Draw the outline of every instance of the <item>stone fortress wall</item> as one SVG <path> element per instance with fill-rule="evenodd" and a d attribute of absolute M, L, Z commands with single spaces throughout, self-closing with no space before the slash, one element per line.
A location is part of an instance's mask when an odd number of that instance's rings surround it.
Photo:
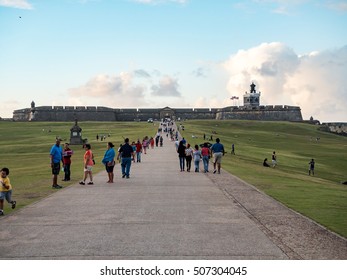
<path fill-rule="evenodd" d="M 322 123 L 321 127 L 320 125 L 320 130 L 325 131 L 331 132 L 340 135 L 347 136 L 347 123 L 337 122 L 335 123 Z"/>
<path fill-rule="evenodd" d="M 104 107 L 64 106 L 44 106 L 36 107 L 34 102 L 31 103 L 31 108 L 22 109 L 13 111 L 13 121 L 73 121 L 77 119 L 79 121 L 146 121 L 150 118 L 159 120 L 167 117 L 173 119 L 216 119 L 220 120 L 229 119 L 254 120 L 279 121 L 302 121 L 301 108 L 294 106 L 280 105 L 260 106 L 260 97 L 261 93 L 255 90 L 256 85 L 252 82 L 250 86 L 250 92 L 246 92 L 243 96 L 244 106 L 232 106 L 221 108 L 171 108 L 167 107 L 159 109 L 154 108 L 150 109 L 143 108 L 139 109 L 115 109 Z M 233 98 L 239 99 L 234 96 Z"/>
<path fill-rule="evenodd" d="M 300 107 L 292 106 L 286 106 L 288 105 L 280 106 L 278 105 L 274 106 L 270 106 L 262 106 L 250 108 L 246 108 L 242 106 L 239 107 L 235 106 L 227 107 L 219 110 L 216 116 L 216 119 L 225 119 L 252 120 L 275 121 L 303 121 Z"/>
<path fill-rule="evenodd" d="M 226 119 L 257 120 L 280 121 L 302 121 L 301 111 L 300 107 L 286 106 L 262 106 L 254 108 L 246 108 L 243 106 L 234 106 L 222 108 L 170 108 L 169 107 L 156 109 L 115 109 L 104 107 L 87 107 L 79 106 L 75 107 L 67 106 L 55 106 L 53 107 L 47 106 L 38 107 L 15 110 L 13 116 L 13 121 L 62 121 L 62 122 L 78 120 L 79 121 L 146 121 L 150 118 L 157 119 L 161 119 L 165 117 L 169 117 L 173 119 L 216 119 L 221 120 Z"/>

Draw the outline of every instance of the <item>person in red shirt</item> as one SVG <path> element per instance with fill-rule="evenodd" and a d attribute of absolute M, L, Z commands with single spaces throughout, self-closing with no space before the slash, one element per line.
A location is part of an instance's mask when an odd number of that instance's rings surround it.
<path fill-rule="evenodd" d="M 204 168 L 204 173 L 209 172 L 208 168 L 209 166 L 209 161 L 211 154 L 209 147 L 208 149 L 208 144 L 206 143 L 205 142 L 201 150 L 202 157 Z"/>
<path fill-rule="evenodd" d="M 152 150 L 154 147 L 155 141 L 153 137 L 150 138 L 150 144 Z"/>
<path fill-rule="evenodd" d="M 139 139 L 136 144 L 136 154 L 137 162 L 141 162 L 141 161 L 142 148 L 143 150 L 142 145 Z"/>
<path fill-rule="evenodd" d="M 71 157 L 73 154 L 73 150 L 70 149 L 69 144 L 70 143 L 66 143 L 64 144 L 63 155 L 63 159 L 64 175 L 65 173 L 63 181 L 70 181 L 71 173 L 71 168 L 70 170 L 71 162 Z"/>

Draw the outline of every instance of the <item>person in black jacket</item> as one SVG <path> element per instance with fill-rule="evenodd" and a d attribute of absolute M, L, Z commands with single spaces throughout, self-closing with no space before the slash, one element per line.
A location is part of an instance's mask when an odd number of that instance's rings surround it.
<path fill-rule="evenodd" d="M 131 145 L 129 145 L 129 139 L 127 138 L 125 138 L 124 143 L 125 141 L 124 145 L 121 146 L 118 154 L 117 159 L 118 161 L 120 156 L 121 158 L 121 164 L 122 178 L 130 178 L 130 170 L 132 158 L 134 157 L 134 153 L 133 149 Z"/>
<path fill-rule="evenodd" d="M 185 167 L 185 161 L 186 153 L 185 155 L 186 147 L 187 146 L 185 146 L 183 141 L 180 141 L 178 146 L 177 151 L 179 157 L 180 169 L 181 172 L 184 171 Z"/>

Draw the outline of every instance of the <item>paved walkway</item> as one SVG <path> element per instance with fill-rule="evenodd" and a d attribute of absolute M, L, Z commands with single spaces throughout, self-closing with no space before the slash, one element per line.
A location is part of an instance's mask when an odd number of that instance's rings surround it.
<path fill-rule="evenodd" d="M 120 165 L 115 168 L 116 179 L 114 184 L 106 184 L 106 173 L 102 172 L 94 177 L 95 186 L 71 185 L 36 203 L 0 219 L 0 259 L 347 259 L 347 241 L 328 231 L 306 218 L 288 209 L 244 182 L 222 170 L 221 174 L 179 172 L 179 163 L 173 142 L 164 137 L 164 147 L 155 148 L 143 156 L 143 162 L 132 164 L 131 179 L 120 179 Z"/>

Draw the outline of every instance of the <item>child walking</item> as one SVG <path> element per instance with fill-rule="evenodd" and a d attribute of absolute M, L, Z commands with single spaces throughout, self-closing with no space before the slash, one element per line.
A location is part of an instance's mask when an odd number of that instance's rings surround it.
<path fill-rule="evenodd" d="M 12 188 L 9 177 L 8 178 L 9 173 L 9 169 L 5 167 L 1 169 L 0 182 L 0 216 L 4 215 L 3 206 L 4 208 L 4 200 L 6 199 L 7 202 L 11 204 L 12 204 L 12 208 L 13 210 L 16 206 L 16 201 L 13 201 L 11 195 L 12 197 Z"/>
<path fill-rule="evenodd" d="M 193 155 L 195 167 L 195 172 L 199 172 L 199 164 L 202 157 L 201 150 L 200 152 L 199 147 L 198 145 L 194 145 L 195 149 L 193 152 Z"/>

